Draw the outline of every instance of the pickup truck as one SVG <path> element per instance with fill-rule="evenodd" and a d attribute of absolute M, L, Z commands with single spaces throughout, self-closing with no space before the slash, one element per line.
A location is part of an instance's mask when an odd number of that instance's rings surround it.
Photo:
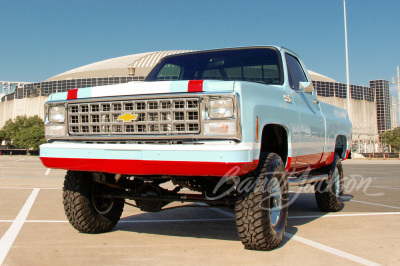
<path fill-rule="evenodd" d="M 316 202 L 322 212 L 339 211 L 343 206 L 343 172 L 341 161 L 349 157 L 352 127 L 346 111 L 318 100 L 307 70 L 299 56 L 286 48 L 274 46 L 258 46 L 190 52 L 164 57 L 147 76 L 146 81 L 76 89 L 51 95 L 45 105 L 45 132 L 47 143 L 40 146 L 40 159 L 45 167 L 67 170 L 63 191 L 65 213 L 74 229 L 87 233 L 99 233 L 111 231 L 119 220 L 126 200 L 133 200 L 142 211 L 157 212 L 171 202 L 200 202 L 209 204 L 234 206 L 238 235 L 246 249 L 269 250 L 279 245 L 286 229 L 289 200 L 288 184 L 314 185 Z"/>

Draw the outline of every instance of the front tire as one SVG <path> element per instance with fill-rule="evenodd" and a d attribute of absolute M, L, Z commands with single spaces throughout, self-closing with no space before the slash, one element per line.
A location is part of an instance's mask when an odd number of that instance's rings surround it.
<path fill-rule="evenodd" d="M 68 171 L 65 177 L 63 192 L 63 202 L 66 215 L 71 225 L 77 230 L 84 233 L 90 233 L 94 234 L 107 232 L 113 229 L 121 217 L 124 205 L 124 199 L 117 199 L 107 198 L 103 196 L 112 195 L 113 191 L 114 190 L 106 185 L 94 182 L 91 173 L 83 172 Z"/>
<path fill-rule="evenodd" d="M 261 153 L 258 167 L 251 173 L 245 176 L 245 178 L 253 178 L 254 188 L 248 193 L 244 193 L 239 197 L 235 207 L 236 219 L 236 223 L 239 236 L 245 248 L 259 250 L 270 250 L 278 246 L 282 240 L 286 228 L 288 213 L 288 187 L 284 165 L 279 155 L 272 153 Z"/>
<path fill-rule="evenodd" d="M 336 212 L 341 210 L 343 205 L 343 169 L 340 158 L 336 153 L 334 159 L 331 165 L 327 166 L 325 170 L 329 177 L 327 180 L 321 181 L 316 183 L 314 187 L 315 189 L 315 196 L 318 206 L 321 211 L 328 212 Z"/>

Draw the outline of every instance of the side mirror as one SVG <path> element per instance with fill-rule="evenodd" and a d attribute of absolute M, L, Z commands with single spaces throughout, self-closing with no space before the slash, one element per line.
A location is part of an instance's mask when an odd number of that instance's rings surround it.
<path fill-rule="evenodd" d="M 308 93 L 311 93 L 312 92 L 314 88 L 313 87 L 313 83 L 311 82 L 300 82 L 299 85 L 300 91 Z"/>

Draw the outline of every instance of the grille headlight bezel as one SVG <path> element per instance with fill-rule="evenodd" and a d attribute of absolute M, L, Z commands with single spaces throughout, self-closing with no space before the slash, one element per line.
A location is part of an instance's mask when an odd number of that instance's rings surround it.
<path fill-rule="evenodd" d="M 216 94 L 195 95 L 189 94 L 181 94 L 162 96 L 157 95 L 151 96 L 146 96 L 102 98 L 76 100 L 69 102 L 54 101 L 52 102 L 46 102 L 45 110 L 46 126 L 50 126 L 47 130 L 46 138 L 49 142 L 51 139 L 80 140 L 114 141 L 131 140 L 139 140 L 141 141 L 167 139 L 171 140 L 202 139 L 233 139 L 238 142 L 242 140 L 238 94 Z M 141 121 L 136 121 L 132 124 L 139 126 L 143 125 L 152 126 L 171 124 L 169 129 L 163 130 L 159 133 L 141 131 L 117 132 L 111 132 L 105 131 L 101 128 L 101 132 L 88 130 L 84 132 L 71 134 L 70 130 L 72 125 L 83 129 L 89 126 L 132 126 L 128 123 L 120 121 L 113 121 L 111 116 L 107 119 L 103 119 L 103 115 L 118 113 L 129 110 L 115 110 L 111 105 L 107 108 L 103 107 L 109 103 L 116 102 L 126 103 L 131 101 L 152 103 L 158 101 L 162 102 L 167 101 L 172 102 L 185 100 L 186 104 L 181 107 L 176 105 L 177 110 L 173 110 L 172 106 L 155 109 L 150 107 L 145 110 L 133 108 L 130 112 L 135 114 L 146 113 L 149 119 Z M 50 122 L 50 108 L 57 107 L 65 108 L 65 113 L 64 122 L 53 122 L 56 121 L 63 121 L 62 117 L 58 117 L 54 114 L 62 112 L 58 109 L 51 110 L 52 117 Z M 192 129 L 183 131 L 174 130 L 174 126 L 178 126 L 183 123 L 187 128 L 197 126 Z M 183 118 L 185 120 L 180 120 L 174 113 L 174 111 L 185 111 Z M 152 117 L 152 112 L 156 113 L 160 121 L 153 121 Z M 210 106 L 209 101 L 215 101 L 211 105 L 215 111 L 209 116 Z M 163 114 L 167 110 L 169 114 L 168 121 L 164 121 Z M 198 105 L 194 107 L 191 102 L 193 99 L 198 100 Z M 93 117 L 97 112 L 100 116 L 95 121 Z M 81 119 L 81 114 L 87 116 L 86 120 Z M 98 110 L 92 106 L 101 104 Z M 55 127 L 58 125 L 65 125 L 65 133 L 63 127 Z M 197 116 L 191 113 L 193 110 L 197 111 Z M 221 125 L 214 124 L 222 122 Z M 225 110 L 216 110 L 220 108 Z"/>

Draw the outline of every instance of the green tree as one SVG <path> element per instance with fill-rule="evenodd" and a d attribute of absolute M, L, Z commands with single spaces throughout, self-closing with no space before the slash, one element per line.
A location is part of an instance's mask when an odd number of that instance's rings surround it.
<path fill-rule="evenodd" d="M 41 144 L 45 143 L 44 128 L 44 121 L 36 115 L 32 117 L 20 116 L 16 117 L 15 121 L 10 119 L 6 121 L 4 126 L 0 131 L 0 138 L 4 140 L 8 140 L 12 141 L 15 146 L 26 149 L 27 155 L 30 148 L 37 149 Z"/>
<path fill-rule="evenodd" d="M 379 134 L 381 141 L 387 144 L 392 146 L 392 149 L 397 152 L 399 152 L 400 150 L 400 127 L 398 127 L 392 130 L 389 130 Z"/>
<path fill-rule="evenodd" d="M 5 140 L 4 132 L 1 130 L 0 131 L 0 142 L 1 144 L 3 140 Z"/>

